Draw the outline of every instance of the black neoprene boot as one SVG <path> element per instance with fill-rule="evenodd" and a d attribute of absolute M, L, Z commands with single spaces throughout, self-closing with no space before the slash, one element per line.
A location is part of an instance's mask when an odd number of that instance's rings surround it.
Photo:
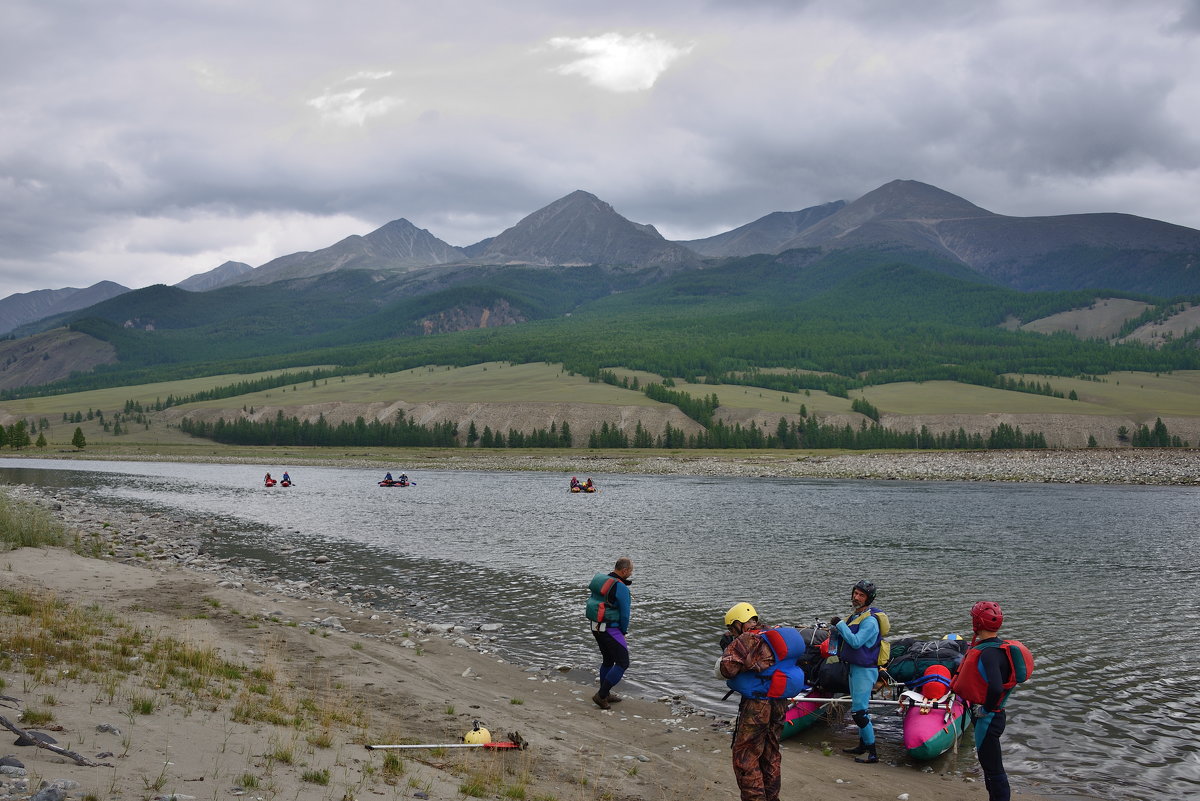
<path fill-rule="evenodd" d="M 985 785 L 989 794 L 989 801 L 1010 801 L 1011 793 L 1009 782 L 1006 774 L 999 774 L 991 777 L 985 777 Z"/>
<path fill-rule="evenodd" d="M 865 746 L 865 756 L 855 756 L 855 762 L 860 763 L 869 764 L 878 762 L 875 743 Z"/>
<path fill-rule="evenodd" d="M 861 736 L 860 736 L 857 747 L 842 749 L 843 753 L 859 755 L 862 754 L 867 753 L 869 749 L 873 751 L 873 746 L 868 746 L 863 740 Z"/>

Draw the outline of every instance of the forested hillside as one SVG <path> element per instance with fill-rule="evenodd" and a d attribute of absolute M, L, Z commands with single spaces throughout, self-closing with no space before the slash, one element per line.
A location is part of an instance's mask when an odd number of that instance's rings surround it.
<path fill-rule="evenodd" d="M 133 292 L 95 308 L 109 319 L 92 316 L 72 322 L 71 327 L 114 345 L 122 363 L 57 384 L 60 390 L 226 372 L 238 372 L 328 363 L 349 370 L 392 371 L 425 364 L 472 364 L 487 361 L 560 362 L 577 372 L 595 376 L 603 367 L 622 366 L 677 377 L 739 380 L 739 375 L 769 368 L 827 373 L 823 376 L 797 372 L 770 380 L 790 388 L 808 386 L 845 392 L 845 388 L 905 380 L 949 379 L 991 385 L 999 374 L 1096 375 L 1115 370 L 1162 371 L 1200 368 L 1196 331 L 1158 348 L 1081 340 L 1066 333 L 1049 336 L 1000 328 L 1005 319 L 1030 320 L 1090 303 L 1098 292 L 1023 293 L 986 283 L 962 266 L 925 254 L 908 252 L 796 250 L 776 256 L 751 256 L 640 287 L 638 275 L 584 268 L 552 270 L 500 269 L 478 272 L 478 280 L 438 288 L 433 276 L 429 292 L 388 301 L 386 284 L 363 272 L 353 292 L 330 298 L 328 279 L 297 285 L 290 297 L 265 294 L 270 287 L 230 288 L 200 295 L 158 287 L 154 330 L 123 325 L 121 318 L 138 320 L 137 296 L 150 290 Z M 504 307 L 513 324 L 444 333 L 430 323 L 451 312 Z M 374 311 L 361 313 L 365 297 L 375 297 Z"/>

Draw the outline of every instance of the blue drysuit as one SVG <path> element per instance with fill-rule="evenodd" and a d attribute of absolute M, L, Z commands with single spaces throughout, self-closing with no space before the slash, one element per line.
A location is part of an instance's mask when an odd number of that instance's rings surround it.
<path fill-rule="evenodd" d="M 849 685 L 851 696 L 851 713 L 860 712 L 867 718 L 865 725 L 860 724 L 860 735 L 864 744 L 871 745 L 875 742 L 873 725 L 867 712 L 873 688 L 878 678 L 878 666 L 864 666 L 851 663 L 849 667 Z M 878 621 L 874 615 L 870 615 L 859 624 L 857 632 L 852 631 L 844 621 L 839 622 L 835 628 L 843 641 L 838 653 L 842 661 L 848 661 L 844 654 L 845 648 L 861 648 L 874 646 L 880 640 L 880 631 Z M 863 716 L 856 716 L 856 723 Z"/>

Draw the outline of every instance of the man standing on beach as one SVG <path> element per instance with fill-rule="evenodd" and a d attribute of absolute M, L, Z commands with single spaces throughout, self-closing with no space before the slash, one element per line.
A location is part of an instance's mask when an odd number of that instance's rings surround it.
<path fill-rule="evenodd" d="M 629 557 L 621 557 L 616 561 L 613 571 L 606 573 L 596 573 L 589 585 L 590 595 L 586 607 L 586 614 L 602 657 L 600 672 L 600 688 L 591 700 L 602 709 L 610 709 L 610 704 L 623 700 L 611 692 L 612 688 L 620 682 L 629 665 L 629 656 L 626 638 L 630 616 L 631 594 L 628 588 L 632 582 L 633 564 Z"/>
<path fill-rule="evenodd" d="M 851 597 L 853 609 L 848 621 L 842 621 L 840 617 L 834 617 L 829 622 L 840 640 L 837 654 L 840 660 L 849 664 L 849 685 L 851 696 L 851 715 L 860 732 L 858 746 L 842 750 L 856 755 L 855 762 L 874 763 L 878 761 L 873 727 L 868 710 L 871 696 L 879 674 L 878 665 L 887 659 L 880 659 L 882 640 L 890 628 L 887 616 L 879 609 L 871 606 L 876 596 L 876 586 L 868 581 L 862 580 L 853 585 Z"/>
<path fill-rule="evenodd" d="M 756 610 L 748 603 L 739 603 L 729 609 L 725 616 L 725 624 L 732 639 L 725 647 L 717 667 L 718 674 L 727 680 L 731 688 L 742 693 L 732 746 L 733 769 L 743 801 L 778 801 L 781 783 L 781 763 L 780 740 L 788 699 L 759 697 L 749 691 L 754 680 L 775 665 L 775 656 L 762 632 Z"/>
<path fill-rule="evenodd" d="M 1009 801 L 1012 793 L 1002 760 L 1000 740 L 1006 725 L 1005 705 L 1012 690 L 1018 682 L 1025 680 L 1032 671 L 1032 654 L 1017 640 L 1002 640 L 997 636 L 1005 618 L 1000 606 L 992 601 L 981 601 L 972 606 L 971 613 L 974 640 L 951 685 L 951 690 L 973 706 L 974 732 L 978 759 L 983 772 L 990 801 Z"/>

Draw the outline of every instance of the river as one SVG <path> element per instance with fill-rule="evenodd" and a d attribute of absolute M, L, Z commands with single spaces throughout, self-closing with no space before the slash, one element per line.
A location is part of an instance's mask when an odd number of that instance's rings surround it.
<path fill-rule="evenodd" d="M 1191 670 L 1200 566 L 1195 525 L 1200 490 L 1172 487 L 671 477 L 628 475 L 593 476 L 601 492 L 585 496 L 566 493 L 567 476 L 533 473 L 425 472 L 408 488 L 379 488 L 381 474 L 356 468 L 310 467 L 293 470 L 294 488 L 262 488 L 263 467 L 240 465 L 78 462 L 0 459 L 0 482 L 77 488 L 96 502 L 130 504 L 206 519 L 213 529 L 205 550 L 290 579 L 320 574 L 343 585 L 402 587 L 414 605 L 399 611 L 432 622 L 502 622 L 498 643 L 509 659 L 525 665 L 595 667 L 595 648 L 582 617 L 588 579 L 624 554 L 635 560 L 630 689 L 651 696 L 683 693 L 696 706 L 732 716 L 736 710 L 712 675 L 725 608 L 749 600 L 768 622 L 802 624 L 847 612 L 850 585 L 864 577 L 879 585 L 878 604 L 891 615 L 894 637 L 939 638 L 950 631 L 970 635 L 969 607 L 978 599 L 996 600 L 1006 612 L 1005 634 L 1023 640 L 1036 654 L 1035 676 L 1013 696 L 1004 744 L 1006 766 L 1016 788 L 1044 794 L 1101 799 L 1185 799 L 1200 795 L 1200 751 L 1190 719 L 1200 699 Z M 894 721 L 881 720 L 881 757 L 905 761 Z M 855 729 L 847 726 L 805 733 L 810 742 L 853 743 Z M 975 764 L 967 740 L 960 754 L 940 758 L 934 768 L 968 770 Z M 313 566 L 315 553 L 330 557 L 328 566 Z"/>

